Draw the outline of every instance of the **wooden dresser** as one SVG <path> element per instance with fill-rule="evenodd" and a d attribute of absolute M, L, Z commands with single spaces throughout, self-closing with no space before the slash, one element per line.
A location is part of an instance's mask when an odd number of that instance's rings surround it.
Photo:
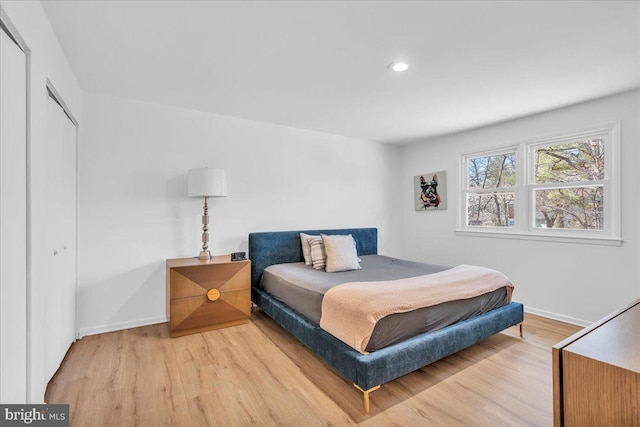
<path fill-rule="evenodd" d="M 640 299 L 631 304 L 570 337 L 553 347 L 554 419 L 554 426 L 603 426 L 613 426 L 617 427 L 630 426 L 640 427 Z"/>
<path fill-rule="evenodd" d="M 171 338 L 179 336 L 246 323 L 249 318 L 251 309 L 250 278 L 251 261 L 247 260 L 231 262 L 229 255 L 213 257 L 209 260 L 193 258 L 167 259 L 166 264 L 167 313 Z"/>

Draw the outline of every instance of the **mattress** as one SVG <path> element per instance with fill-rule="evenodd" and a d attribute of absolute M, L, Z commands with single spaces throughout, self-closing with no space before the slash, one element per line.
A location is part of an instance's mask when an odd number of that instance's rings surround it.
<path fill-rule="evenodd" d="M 378 255 L 366 255 L 361 257 L 362 270 L 333 273 L 327 273 L 321 270 L 315 270 L 301 262 L 272 265 L 264 270 L 260 283 L 260 287 L 316 324 L 320 323 L 322 300 L 326 291 L 332 287 L 343 283 L 363 281 L 382 281 L 400 279 L 430 274 L 446 270 L 452 267 L 432 264 L 420 263 Z M 393 314 L 385 317 L 377 323 L 366 351 L 371 352 L 422 333 L 438 330 L 452 324 L 478 315 L 507 304 L 507 291 L 503 288 L 471 299 L 453 301 L 404 313 Z"/>

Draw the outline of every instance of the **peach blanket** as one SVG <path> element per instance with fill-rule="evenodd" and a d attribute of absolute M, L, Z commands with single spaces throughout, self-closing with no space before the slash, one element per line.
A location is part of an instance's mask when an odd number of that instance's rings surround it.
<path fill-rule="evenodd" d="M 496 290 L 503 287 L 507 287 L 507 298 L 510 303 L 513 289 L 513 285 L 502 273 L 488 268 L 466 265 L 461 265 L 438 273 L 396 280 L 372 282 L 355 282 L 338 285 L 328 290 L 323 299 L 320 326 L 328 332 L 363 354 L 377 322 L 387 315 L 406 312 L 455 300 L 473 298 Z"/>

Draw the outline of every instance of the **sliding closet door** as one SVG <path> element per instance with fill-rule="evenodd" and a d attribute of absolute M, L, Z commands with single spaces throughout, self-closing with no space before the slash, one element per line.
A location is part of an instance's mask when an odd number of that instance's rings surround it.
<path fill-rule="evenodd" d="M 50 96 L 48 100 L 47 119 L 47 148 L 46 152 L 47 182 L 47 209 L 48 221 L 45 239 L 48 275 L 48 284 L 46 288 L 45 337 L 45 381 L 49 381 L 60 365 L 66 353 L 76 336 L 76 127 L 66 114 L 61 106 Z"/>
<path fill-rule="evenodd" d="M 26 403 L 27 366 L 26 361 L 27 336 L 26 291 L 26 261 L 27 257 L 26 246 L 26 56 L 19 46 L 0 28 L 0 237 L 0 403 Z"/>

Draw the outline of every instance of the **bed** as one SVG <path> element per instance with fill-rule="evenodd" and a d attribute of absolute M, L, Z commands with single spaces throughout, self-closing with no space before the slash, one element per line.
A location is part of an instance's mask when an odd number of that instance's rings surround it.
<path fill-rule="evenodd" d="M 511 326 L 519 325 L 522 337 L 523 307 L 521 303 L 513 302 L 433 331 L 425 332 L 394 343 L 384 342 L 372 351 L 363 353 L 353 348 L 320 327 L 313 313 L 304 309 L 296 310 L 283 301 L 282 295 L 278 298 L 261 287 L 261 283 L 267 267 L 282 264 L 303 262 L 300 234 L 353 235 L 358 255 L 365 261 L 366 256 L 377 255 L 377 228 L 355 228 L 350 229 L 307 230 L 249 233 L 249 256 L 252 261 L 251 269 L 251 285 L 252 301 L 277 323 L 288 331 L 350 381 L 362 392 L 365 413 L 369 412 L 369 394 L 384 384 L 472 345 Z M 323 273 L 329 275 L 336 273 Z"/>

